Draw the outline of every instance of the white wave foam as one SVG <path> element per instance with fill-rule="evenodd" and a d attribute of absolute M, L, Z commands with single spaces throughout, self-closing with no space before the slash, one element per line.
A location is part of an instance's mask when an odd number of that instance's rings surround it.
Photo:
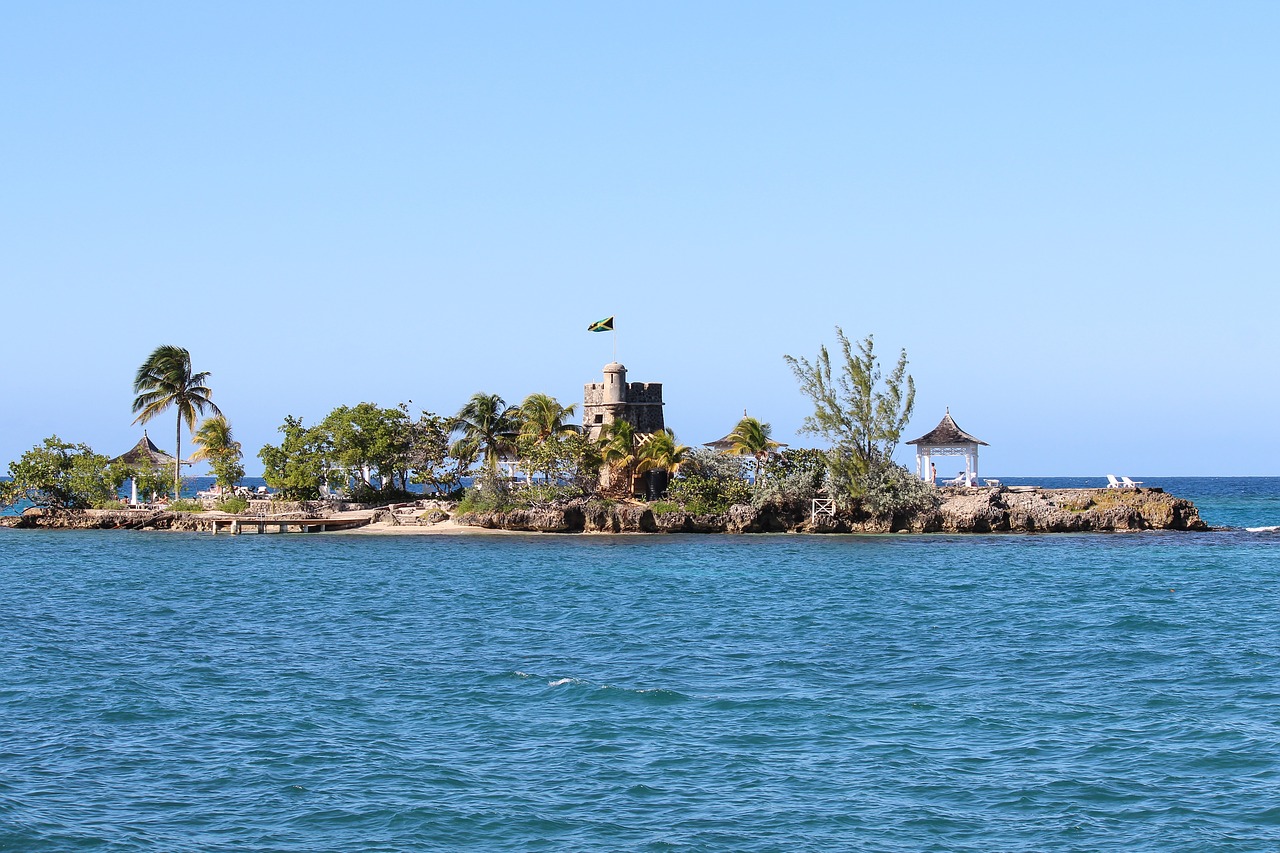
<path fill-rule="evenodd" d="M 1261 527 L 1249 527 L 1245 528 L 1247 532 L 1262 533 L 1271 533 L 1280 532 L 1280 526 L 1265 526 Z"/>
<path fill-rule="evenodd" d="M 567 684 L 578 684 L 582 683 L 580 679 L 566 677 L 553 681 L 548 682 L 548 686 L 553 687 L 561 686 Z"/>

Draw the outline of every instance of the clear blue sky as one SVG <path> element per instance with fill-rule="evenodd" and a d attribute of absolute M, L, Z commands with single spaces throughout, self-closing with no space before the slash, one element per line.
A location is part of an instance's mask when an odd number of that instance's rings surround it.
<path fill-rule="evenodd" d="M 886 356 L 905 346 L 920 393 L 907 439 L 932 429 L 948 405 L 962 427 L 988 441 L 981 470 L 992 475 L 1280 475 L 1267 443 L 1280 419 L 1272 374 L 1280 358 L 1278 270 L 1280 3 L 912 3 L 54 3 L 8 4 L 0 32 L 0 289 L 7 357 L 0 373 L 0 467 L 51 432 L 117 455 L 140 437 L 129 410 L 134 369 L 158 343 L 187 346 L 245 446 L 249 471 L 287 413 L 313 422 L 337 405 L 367 401 L 453 412 L 476 390 L 516 400 L 536 390 L 573 402 L 612 357 L 610 336 L 587 334 L 587 323 L 616 314 L 621 357 L 633 380 L 664 382 L 668 423 L 691 445 L 724 435 L 746 407 L 791 444 L 807 408 L 781 356 L 814 354 L 840 324 L 852 338 L 873 333 Z M 163 448 L 173 447 L 168 417 L 149 428 Z"/>

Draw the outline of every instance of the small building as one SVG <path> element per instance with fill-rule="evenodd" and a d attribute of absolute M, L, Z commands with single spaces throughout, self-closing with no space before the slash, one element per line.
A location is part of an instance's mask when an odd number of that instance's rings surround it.
<path fill-rule="evenodd" d="M 135 446 L 125 453 L 111 460 L 112 463 L 121 463 L 135 468 L 142 467 L 157 469 L 173 466 L 174 462 L 174 457 L 160 450 L 149 438 L 144 429 L 144 435 Z M 137 485 L 136 476 L 130 476 L 130 505 L 138 504 Z"/>
<path fill-rule="evenodd" d="M 659 432 L 665 428 L 661 383 L 627 382 L 625 366 L 614 361 L 603 368 L 603 383 L 589 383 L 584 386 L 583 429 L 592 440 L 598 439 L 605 426 L 617 420 L 624 420 L 630 423 L 637 435 Z"/>
<path fill-rule="evenodd" d="M 925 482 L 935 482 L 936 476 L 933 461 L 934 456 L 964 456 L 965 470 L 961 476 L 967 485 L 977 485 L 978 447 L 990 445 L 960 429 L 951 416 L 948 408 L 944 417 L 934 429 L 921 437 L 905 443 L 916 447 L 916 473 Z"/>

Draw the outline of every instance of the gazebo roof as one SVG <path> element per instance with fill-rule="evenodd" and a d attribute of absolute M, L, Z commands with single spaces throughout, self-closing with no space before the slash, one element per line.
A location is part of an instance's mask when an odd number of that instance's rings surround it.
<path fill-rule="evenodd" d="M 154 466 L 169 464 L 173 463 L 173 457 L 162 451 L 152 442 L 144 431 L 144 436 L 132 449 L 112 460 L 112 462 L 122 462 L 129 465 L 146 464 Z"/>
<path fill-rule="evenodd" d="M 719 451 L 724 452 L 731 450 L 735 443 L 733 440 L 733 432 L 721 438 L 711 442 L 704 443 L 703 446 Z M 789 446 L 787 444 L 770 440 L 769 444 L 771 452 L 777 448 L 784 448 Z"/>
<path fill-rule="evenodd" d="M 951 416 L 948 409 L 944 417 L 934 429 L 922 437 L 907 442 L 905 443 L 911 445 L 946 446 L 966 445 L 971 444 L 989 446 L 986 442 L 982 441 L 960 429 Z"/>

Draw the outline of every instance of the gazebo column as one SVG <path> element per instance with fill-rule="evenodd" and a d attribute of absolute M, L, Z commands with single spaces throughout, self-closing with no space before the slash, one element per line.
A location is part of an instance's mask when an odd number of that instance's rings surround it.
<path fill-rule="evenodd" d="M 137 483 L 136 476 L 130 476 L 131 490 L 131 497 L 130 501 L 131 505 L 138 505 L 137 494 Z"/>

